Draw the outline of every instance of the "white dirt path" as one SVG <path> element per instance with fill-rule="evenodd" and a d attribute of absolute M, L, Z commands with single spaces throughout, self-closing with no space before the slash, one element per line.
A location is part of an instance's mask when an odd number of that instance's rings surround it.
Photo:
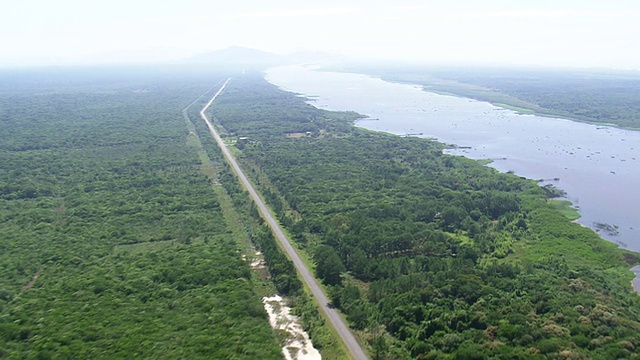
<path fill-rule="evenodd" d="M 278 295 L 270 297 L 265 297 L 262 299 L 266 310 L 269 316 L 269 322 L 273 329 L 286 331 L 288 334 L 287 339 L 282 349 L 285 359 L 290 360 L 321 360 L 321 356 L 318 350 L 314 348 L 311 340 L 306 332 L 301 325 L 298 317 L 291 314 L 291 308 L 286 305 L 286 301 Z"/>

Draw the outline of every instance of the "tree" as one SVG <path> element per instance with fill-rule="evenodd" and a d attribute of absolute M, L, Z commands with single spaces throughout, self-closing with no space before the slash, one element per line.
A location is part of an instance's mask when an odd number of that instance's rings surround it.
<path fill-rule="evenodd" d="M 337 285 L 341 283 L 341 279 L 340 274 L 346 271 L 345 267 L 340 258 L 334 249 L 326 245 L 321 245 L 316 249 L 314 258 L 316 262 L 316 274 L 326 285 Z"/>

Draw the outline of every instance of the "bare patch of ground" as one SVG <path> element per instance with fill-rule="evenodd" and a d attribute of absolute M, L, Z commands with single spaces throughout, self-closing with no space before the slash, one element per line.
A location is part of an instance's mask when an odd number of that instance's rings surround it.
<path fill-rule="evenodd" d="M 251 268 L 254 269 L 259 270 L 264 269 L 266 268 L 266 264 L 261 252 L 259 252 L 259 251 L 255 253 L 255 258 L 253 258 L 250 264 Z"/>
<path fill-rule="evenodd" d="M 286 136 L 290 138 L 299 138 L 303 137 L 308 136 L 311 134 L 309 133 L 287 133 Z"/>
<path fill-rule="evenodd" d="M 33 276 L 31 280 L 25 285 L 23 286 L 21 290 L 23 291 L 27 290 L 33 286 L 35 282 L 41 274 L 42 270 L 38 270 Z"/>
<path fill-rule="evenodd" d="M 640 264 L 639 266 L 635 266 L 635 267 L 631 269 L 636 275 L 636 276 L 632 281 L 632 285 L 636 292 L 640 293 Z"/>
<path fill-rule="evenodd" d="M 291 308 L 286 306 L 285 299 L 278 295 L 270 297 L 264 297 L 263 302 L 266 310 L 269 316 L 269 322 L 273 329 L 285 331 L 288 335 L 286 342 L 282 349 L 284 356 L 287 360 L 320 360 L 321 356 L 318 350 L 314 348 L 309 336 L 302 327 L 297 316 L 290 314 Z"/>

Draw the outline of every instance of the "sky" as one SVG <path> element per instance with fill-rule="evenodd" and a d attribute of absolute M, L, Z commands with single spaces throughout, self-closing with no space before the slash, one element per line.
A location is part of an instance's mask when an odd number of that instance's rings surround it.
<path fill-rule="evenodd" d="M 232 46 L 242 46 L 283 54 L 299 51 L 323 51 L 358 59 L 397 60 L 438 64 L 519 65 L 640 69 L 640 0 L 503 0 L 449 0 L 343 1 L 237 0 L 232 1 L 210 0 L 16 0 L 4 2 L 0 15 L 0 66 L 61 65 L 107 63 L 157 62 L 175 60 Z"/>

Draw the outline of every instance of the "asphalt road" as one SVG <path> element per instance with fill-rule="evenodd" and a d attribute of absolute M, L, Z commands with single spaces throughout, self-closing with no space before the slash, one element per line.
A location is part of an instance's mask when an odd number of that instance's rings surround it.
<path fill-rule="evenodd" d="M 349 351 L 352 358 L 357 360 L 368 359 L 368 357 L 338 312 L 334 309 L 329 307 L 329 301 L 318 282 L 296 252 L 277 221 L 273 217 L 265 204 L 245 175 L 213 126 L 204 113 L 211 105 L 218 95 L 220 95 L 231 79 L 229 77 L 217 92 L 200 112 L 200 115 L 208 127 L 211 134 L 221 149 L 226 159 L 243 185 L 247 190 L 258 208 L 261 215 L 271 228 L 275 238 L 279 241 L 296 268 L 302 279 L 318 302 L 321 311 L 324 312 L 330 323 L 334 327 Z"/>

